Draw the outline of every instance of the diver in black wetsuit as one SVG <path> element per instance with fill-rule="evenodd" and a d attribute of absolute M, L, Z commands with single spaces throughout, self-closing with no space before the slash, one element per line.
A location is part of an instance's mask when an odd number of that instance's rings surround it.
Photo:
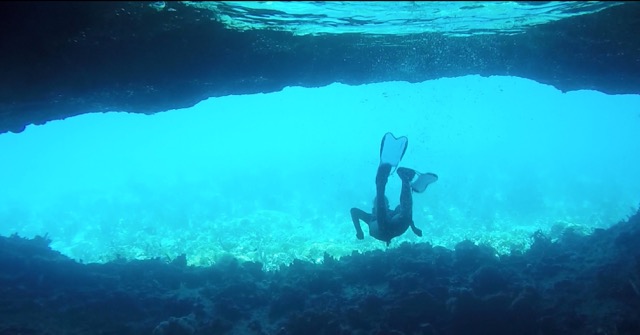
<path fill-rule="evenodd" d="M 361 240 L 365 238 L 359 221 L 362 220 L 369 226 L 369 235 L 389 245 L 392 239 L 401 235 L 410 227 L 417 236 L 422 236 L 422 231 L 415 226 L 412 216 L 412 208 L 413 204 L 412 191 L 423 192 L 429 184 L 437 181 L 438 177 L 432 173 L 421 174 L 412 169 L 401 167 L 397 168 L 397 172 L 402 182 L 400 198 L 400 204 L 392 211 L 390 210 L 388 200 L 385 195 L 385 189 L 392 167 L 392 163 L 381 162 L 378 168 L 376 176 L 376 196 L 371 214 L 357 208 L 351 208 L 351 215 L 356 233 L 356 237 Z M 395 165 L 397 165 L 404 154 L 407 145 L 405 141 L 404 145 L 396 148 L 403 151 L 397 155 Z M 383 155 L 384 146 L 387 135 L 384 136 L 381 146 L 381 159 Z M 412 183 L 412 182 L 417 173 L 418 179 Z M 389 138 L 396 138 L 391 136 Z"/>

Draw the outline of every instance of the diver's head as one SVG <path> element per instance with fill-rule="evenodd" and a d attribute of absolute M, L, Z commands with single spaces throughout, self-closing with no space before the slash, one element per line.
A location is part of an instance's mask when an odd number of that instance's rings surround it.
<path fill-rule="evenodd" d="M 373 202 L 372 214 L 375 215 L 376 215 L 377 205 L 377 197 L 374 197 Z M 387 197 L 385 195 L 384 198 L 385 209 L 389 210 L 389 202 Z"/>

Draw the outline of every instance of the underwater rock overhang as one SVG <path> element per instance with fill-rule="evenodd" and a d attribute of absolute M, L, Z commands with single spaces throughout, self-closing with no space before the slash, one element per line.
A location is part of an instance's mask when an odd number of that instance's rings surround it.
<path fill-rule="evenodd" d="M 1 45 L 0 108 L 0 132 L 21 132 L 28 124 L 38 124 L 88 112 L 120 111 L 150 113 L 191 106 L 207 97 L 277 91 L 286 86 L 316 87 L 336 82 L 356 84 L 396 80 L 413 82 L 472 74 L 518 76 L 553 85 L 561 90 L 593 89 L 612 94 L 640 93 L 640 2 L 629 2 L 592 14 L 577 16 L 530 28 L 525 34 L 509 36 L 481 35 L 470 37 L 450 37 L 437 34 L 424 34 L 408 37 L 347 34 L 331 36 L 293 36 L 289 33 L 273 31 L 230 31 L 211 18 L 211 13 L 176 2 L 167 2 L 165 10 L 159 11 L 147 2 L 4 2 L 0 5 Z"/>

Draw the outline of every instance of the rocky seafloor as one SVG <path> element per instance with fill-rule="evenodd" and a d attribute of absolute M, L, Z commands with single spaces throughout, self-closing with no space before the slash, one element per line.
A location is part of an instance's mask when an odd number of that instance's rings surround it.
<path fill-rule="evenodd" d="M 407 334 L 603 334 L 640 334 L 640 216 L 640 211 L 627 220 L 585 236 L 569 229 L 556 241 L 540 233 L 533 234 L 533 246 L 526 252 L 499 257 L 493 248 L 463 241 L 452 250 L 427 244 L 404 244 L 392 249 L 353 254 L 337 260 L 326 254 L 322 265 L 296 261 L 278 271 L 264 272 L 260 263 L 242 262 L 229 258 L 209 267 L 188 267 L 185 255 L 168 263 L 161 260 L 133 261 L 119 260 L 104 264 L 81 264 L 51 249 L 47 238 L 0 237 L 0 335 L 19 334 L 275 334 Z"/>

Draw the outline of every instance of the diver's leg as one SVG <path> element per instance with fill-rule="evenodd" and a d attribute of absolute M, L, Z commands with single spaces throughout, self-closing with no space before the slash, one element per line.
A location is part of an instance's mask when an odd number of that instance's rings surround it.
<path fill-rule="evenodd" d="M 391 171 L 391 164 L 380 164 L 377 171 L 376 178 L 376 209 L 375 213 L 378 224 L 381 228 L 386 225 L 387 211 L 387 205 L 385 199 L 385 190 L 389 175 Z"/>
<path fill-rule="evenodd" d="M 405 168 L 398 168 L 398 174 L 402 181 L 402 185 L 400 199 L 400 212 L 402 220 L 406 220 L 414 233 L 418 236 L 422 237 L 422 231 L 415 226 L 412 217 L 412 210 L 413 204 L 411 182 L 415 175 L 415 171 L 411 169 Z"/>
<path fill-rule="evenodd" d="M 412 219 L 412 211 L 413 201 L 412 196 L 411 181 L 415 175 L 415 171 L 410 169 L 402 168 L 398 168 L 398 174 L 401 179 L 402 183 L 400 198 L 400 205 L 401 215 L 407 218 Z"/>
<path fill-rule="evenodd" d="M 352 221 L 357 232 L 356 237 L 361 240 L 364 239 L 364 234 L 363 232 L 359 221 L 361 220 L 365 222 L 367 224 L 369 224 L 373 218 L 372 214 L 367 213 L 360 209 L 356 208 L 351 208 L 351 215 Z"/>

